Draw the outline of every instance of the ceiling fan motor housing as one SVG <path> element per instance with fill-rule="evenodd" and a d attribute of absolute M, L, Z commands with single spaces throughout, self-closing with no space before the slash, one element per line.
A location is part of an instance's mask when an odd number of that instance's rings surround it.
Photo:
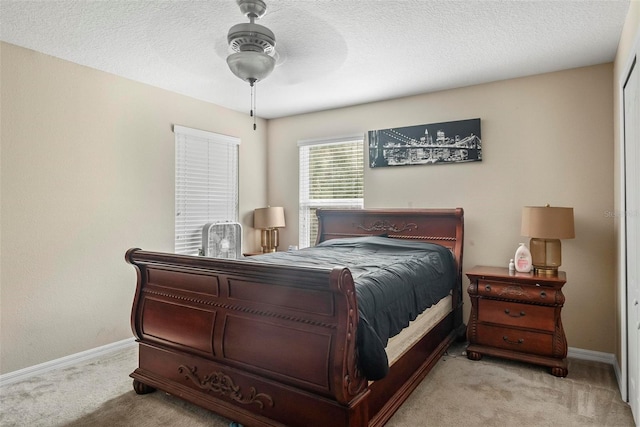
<path fill-rule="evenodd" d="M 276 41 L 274 33 L 266 27 L 253 23 L 242 23 L 234 25 L 230 30 L 227 37 L 230 48 L 235 52 L 252 51 L 265 53 L 271 55 L 274 51 Z"/>

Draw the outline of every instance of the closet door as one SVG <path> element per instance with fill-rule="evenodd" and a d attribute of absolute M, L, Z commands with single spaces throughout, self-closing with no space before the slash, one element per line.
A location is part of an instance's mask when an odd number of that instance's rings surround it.
<path fill-rule="evenodd" d="M 627 348 L 628 400 L 632 410 L 636 423 L 640 424 L 640 306 L 640 267 L 638 261 L 640 257 L 640 90 L 640 67 L 637 55 L 632 64 L 623 88 L 624 126 L 625 188 L 625 209 L 624 216 L 626 235 L 626 254 Z"/>

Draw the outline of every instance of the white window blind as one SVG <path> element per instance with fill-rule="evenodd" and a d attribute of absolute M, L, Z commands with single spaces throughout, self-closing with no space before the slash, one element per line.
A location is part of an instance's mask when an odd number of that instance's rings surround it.
<path fill-rule="evenodd" d="M 202 245 L 202 227 L 210 222 L 238 221 L 238 150 L 240 142 L 239 138 L 174 125 L 175 146 L 175 252 L 179 254 L 198 255 Z"/>
<path fill-rule="evenodd" d="M 299 150 L 300 191 L 299 198 L 299 247 L 307 247 L 315 243 L 318 229 L 317 218 L 315 212 L 317 208 L 363 208 L 364 172 L 363 137 L 349 137 L 330 140 L 312 141 L 302 141 L 298 142 Z"/>

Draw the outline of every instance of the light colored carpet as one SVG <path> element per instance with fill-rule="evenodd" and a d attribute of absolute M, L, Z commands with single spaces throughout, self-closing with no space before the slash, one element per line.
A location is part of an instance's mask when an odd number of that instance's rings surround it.
<path fill-rule="evenodd" d="M 569 359 L 569 377 L 562 379 L 551 376 L 545 368 L 492 358 L 470 361 L 464 355 L 464 344 L 455 344 L 387 424 L 388 427 L 422 426 L 426 425 L 438 427 L 457 426 L 634 426 L 630 408 L 621 399 L 612 367 L 605 364 Z M 141 426 L 227 427 L 230 421 L 161 392 L 138 396 L 132 389 L 129 373 L 136 368 L 137 348 L 129 348 L 97 359 L 4 387 L 0 392 L 0 426 Z"/>

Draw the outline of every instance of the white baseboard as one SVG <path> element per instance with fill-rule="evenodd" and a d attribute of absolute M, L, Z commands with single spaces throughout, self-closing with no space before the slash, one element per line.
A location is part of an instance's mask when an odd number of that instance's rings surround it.
<path fill-rule="evenodd" d="M 622 387 L 622 374 L 617 359 L 614 354 L 568 347 L 568 357 L 584 360 L 593 361 L 611 364 L 613 367 L 617 383 L 619 387 Z M 625 394 L 620 388 L 621 394 L 624 398 Z"/>
<path fill-rule="evenodd" d="M 600 362 L 613 365 L 615 370 L 617 362 L 614 354 L 589 350 L 582 349 L 569 347 L 567 356 L 572 358 L 584 360 Z"/>
<path fill-rule="evenodd" d="M 57 359 L 15 371 L 0 375 L 0 387 L 24 380 L 34 376 L 43 374 L 53 370 L 66 367 L 120 350 L 136 345 L 134 337 L 127 339 L 85 351 L 77 353 Z"/>

